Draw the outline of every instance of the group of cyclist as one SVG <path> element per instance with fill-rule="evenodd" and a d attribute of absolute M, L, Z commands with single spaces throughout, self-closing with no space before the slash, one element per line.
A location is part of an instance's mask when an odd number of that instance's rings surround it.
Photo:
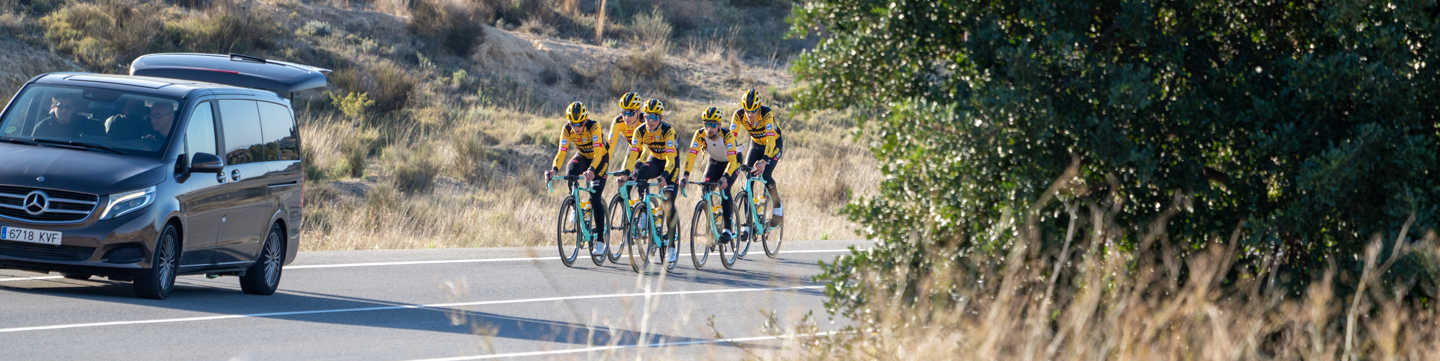
<path fill-rule="evenodd" d="M 551 169 L 545 172 L 545 178 L 549 179 L 560 171 L 571 148 L 578 153 L 568 161 L 567 176 L 582 176 L 595 192 L 591 193 L 590 204 L 595 205 L 593 231 L 603 237 L 607 234 L 604 205 L 601 198 L 607 178 L 612 146 L 618 146 L 622 138 L 630 147 L 617 181 L 622 184 L 633 177 L 640 194 L 646 194 L 648 181 L 656 179 L 666 199 L 661 209 L 668 223 L 665 239 L 673 239 L 679 228 L 674 205 L 677 186 L 686 186 L 697 155 L 703 152 L 710 158 L 703 175 L 703 183 L 716 182 L 727 200 L 741 165 L 737 155 L 744 150 L 738 139 L 742 130 L 749 135 L 754 145 L 743 159 L 752 176 L 762 177 L 774 202 L 770 225 L 775 226 L 782 222 L 783 212 L 773 173 L 783 153 L 783 135 L 775 120 L 775 112 L 763 105 L 757 91 L 751 88 L 741 97 L 738 109 L 733 112 L 728 127 L 722 126 L 724 111 L 711 106 L 701 114 L 702 128 L 696 131 L 691 141 L 686 158 L 683 163 L 678 155 L 676 130 L 664 118 L 665 104 L 657 99 L 650 99 L 642 104 L 637 93 L 625 93 L 618 102 L 621 112 L 612 120 L 609 136 L 604 136 L 597 121 L 589 119 L 586 108 L 581 102 L 571 103 L 564 112 L 568 125 L 562 128 L 557 153 Z M 733 202 L 722 202 L 724 229 L 718 238 L 722 244 L 738 236 L 732 232 Z M 591 256 L 605 255 L 605 242 L 596 242 Z M 676 262 L 678 252 L 668 252 L 668 262 Z M 738 237 L 746 237 L 748 230 L 742 228 Z"/>

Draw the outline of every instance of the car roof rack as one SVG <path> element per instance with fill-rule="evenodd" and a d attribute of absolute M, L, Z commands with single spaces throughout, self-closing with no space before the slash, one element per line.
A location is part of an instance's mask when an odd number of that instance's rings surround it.
<path fill-rule="evenodd" d="M 282 94 L 326 87 L 328 83 L 325 76 L 331 70 L 240 54 L 161 53 L 144 55 L 134 60 L 130 68 L 130 75 L 177 79 L 211 83 L 266 90 Z"/>

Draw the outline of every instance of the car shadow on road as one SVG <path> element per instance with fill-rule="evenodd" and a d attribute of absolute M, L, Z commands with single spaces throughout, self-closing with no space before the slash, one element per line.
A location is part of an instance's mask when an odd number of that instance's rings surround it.
<path fill-rule="evenodd" d="M 14 285 L 0 285 L 0 290 L 45 296 L 62 297 L 152 307 L 181 312 L 165 312 L 147 319 L 170 319 L 224 315 L 235 315 L 247 318 L 264 318 L 348 326 L 462 334 L 486 337 L 589 346 L 632 345 L 709 342 L 713 340 L 662 334 L 647 334 L 631 330 L 599 325 L 521 317 L 474 310 L 474 308 L 496 308 L 504 306 L 470 305 L 443 306 L 451 304 L 471 302 L 447 302 L 438 307 L 427 307 L 411 304 L 310 292 L 282 290 L 270 296 L 251 296 L 242 294 L 228 282 L 184 277 L 167 300 L 136 299 L 130 283 L 101 280 L 80 281 L 56 279 L 40 281 L 41 287 L 22 287 Z M 217 320 L 175 322 L 222 322 Z M 121 319 L 105 321 L 139 321 Z"/>

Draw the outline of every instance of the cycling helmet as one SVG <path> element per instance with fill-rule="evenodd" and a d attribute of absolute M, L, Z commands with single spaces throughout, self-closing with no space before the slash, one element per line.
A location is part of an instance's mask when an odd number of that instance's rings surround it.
<path fill-rule="evenodd" d="M 746 111 L 756 111 L 762 106 L 760 96 L 755 89 L 749 89 L 741 99 L 740 106 Z"/>
<path fill-rule="evenodd" d="M 723 116 L 721 111 L 716 107 L 710 107 L 702 114 L 701 118 L 703 122 L 721 122 Z"/>
<path fill-rule="evenodd" d="M 582 103 L 577 101 L 572 103 L 566 108 L 565 113 L 566 120 L 573 124 L 578 124 L 583 123 L 588 120 L 586 108 Z"/>
<path fill-rule="evenodd" d="M 659 114 L 663 115 L 664 109 L 664 103 L 657 99 L 651 99 L 646 102 L 644 107 L 642 111 L 645 113 L 655 114 Z"/>
<path fill-rule="evenodd" d="M 636 110 L 640 108 L 641 104 L 638 98 L 638 94 L 632 92 L 628 92 L 621 97 L 618 103 L 619 107 L 624 110 Z"/>

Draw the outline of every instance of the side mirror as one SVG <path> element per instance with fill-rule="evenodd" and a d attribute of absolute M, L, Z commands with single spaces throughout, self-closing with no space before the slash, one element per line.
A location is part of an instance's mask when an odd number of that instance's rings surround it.
<path fill-rule="evenodd" d="M 195 153 L 191 161 L 191 172 L 202 173 L 214 173 L 218 174 L 223 172 L 223 165 L 220 159 L 215 155 L 207 153 Z"/>

